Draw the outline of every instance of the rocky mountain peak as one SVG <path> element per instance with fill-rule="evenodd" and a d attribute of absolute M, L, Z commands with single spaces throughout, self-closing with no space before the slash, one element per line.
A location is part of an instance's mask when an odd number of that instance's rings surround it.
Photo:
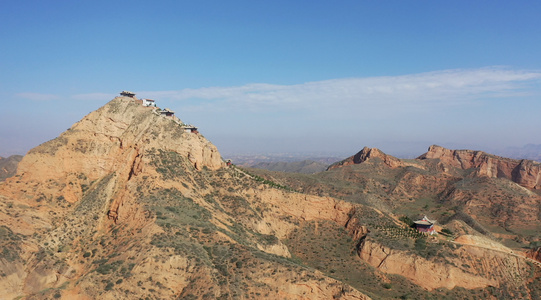
<path fill-rule="evenodd" d="M 146 154 L 157 149 L 167 152 L 174 152 L 187 159 L 197 169 L 207 168 L 215 170 L 225 165 L 215 146 L 197 132 L 192 133 L 187 125 L 175 116 L 162 114 L 158 108 L 144 106 L 136 99 L 129 97 L 116 97 L 105 105 L 89 114 L 55 139 L 44 143 L 29 151 L 19 164 L 17 175 L 10 180 L 14 193 L 22 189 L 15 182 L 19 181 L 36 187 L 30 189 L 24 188 L 31 197 L 62 197 L 70 202 L 76 202 L 82 195 L 81 185 L 114 173 L 124 180 L 128 180 L 142 171 Z M 43 185 L 44 180 L 55 181 L 55 185 Z"/>
<path fill-rule="evenodd" d="M 435 145 L 431 145 L 425 154 L 421 155 L 417 159 L 421 160 L 428 159 L 438 159 L 443 164 L 465 170 L 468 169 L 476 169 L 476 174 L 480 176 L 485 176 L 495 178 L 505 178 L 515 182 L 525 187 L 532 189 L 537 189 L 541 188 L 541 164 L 531 160 L 519 160 L 507 158 L 489 154 L 482 151 L 466 150 L 453 150 Z"/>
<path fill-rule="evenodd" d="M 380 159 L 388 166 L 392 168 L 399 167 L 397 166 L 402 166 L 402 162 L 397 158 L 386 154 L 380 150 L 376 148 L 370 148 L 365 146 L 363 149 L 354 155 L 336 163 L 329 166 L 327 170 L 331 170 L 333 169 L 355 164 L 360 164 L 375 158 Z"/>

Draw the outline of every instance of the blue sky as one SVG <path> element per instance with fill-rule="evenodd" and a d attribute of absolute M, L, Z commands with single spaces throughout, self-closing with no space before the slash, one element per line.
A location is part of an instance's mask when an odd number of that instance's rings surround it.
<path fill-rule="evenodd" d="M 139 97 L 156 99 L 159 106 L 172 108 L 183 121 L 195 124 L 226 155 L 242 153 L 295 152 L 353 154 L 364 146 L 377 147 L 388 153 L 401 156 L 420 154 L 431 144 L 491 151 L 506 147 L 541 143 L 540 127 L 541 97 L 541 1 L 142 1 L 0 1 L 0 156 L 24 153 L 34 146 L 53 138 L 91 111 L 101 106 L 123 90 L 136 91 Z"/>

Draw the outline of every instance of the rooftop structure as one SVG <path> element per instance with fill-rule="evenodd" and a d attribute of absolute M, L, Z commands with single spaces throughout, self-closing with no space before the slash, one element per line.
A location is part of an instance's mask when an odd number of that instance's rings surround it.
<path fill-rule="evenodd" d="M 434 227 L 435 221 L 433 220 L 428 219 L 427 215 L 426 217 L 425 215 L 421 220 L 415 221 L 414 222 L 415 228 L 420 232 L 430 233 L 431 235 L 435 233 L 435 231 Z"/>
<path fill-rule="evenodd" d="M 164 108 L 166 109 L 160 111 L 159 113 L 163 116 L 169 117 L 173 117 L 174 115 L 174 111 L 171 110 L 167 108 Z"/>
<path fill-rule="evenodd" d="M 185 132 L 193 133 L 197 134 L 198 132 L 198 128 L 192 125 L 185 125 L 184 128 Z"/>
<path fill-rule="evenodd" d="M 156 107 L 156 105 L 155 100 L 149 99 L 142 99 L 142 105 L 148 107 Z"/>
<path fill-rule="evenodd" d="M 132 92 L 128 91 L 122 91 L 120 94 L 121 96 L 130 97 L 134 98 L 136 94 Z"/>

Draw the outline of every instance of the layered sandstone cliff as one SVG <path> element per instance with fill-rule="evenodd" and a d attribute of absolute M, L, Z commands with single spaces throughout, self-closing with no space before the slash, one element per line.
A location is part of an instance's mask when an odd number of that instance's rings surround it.
<path fill-rule="evenodd" d="M 363 242 L 358 252 L 359 257 L 383 272 L 393 274 L 399 274 L 411 280 L 415 283 L 427 289 L 432 290 L 438 288 L 446 288 L 451 289 L 457 286 L 463 287 L 468 289 L 483 288 L 492 285 L 498 285 L 497 280 L 492 280 L 481 275 L 473 274 L 467 272 L 459 268 L 449 264 L 431 261 L 417 255 L 396 250 L 383 246 L 368 239 Z"/>
<path fill-rule="evenodd" d="M 504 285 L 519 287 L 523 284 L 523 280 L 528 277 L 528 262 L 523 258 L 518 258 L 507 251 L 503 251 L 498 247 L 494 248 L 475 244 L 461 244 L 454 250 L 452 256 L 446 256 L 443 260 L 427 259 L 415 254 L 389 248 L 370 240 L 366 239 L 359 249 L 358 253 L 361 258 L 379 270 L 385 273 L 402 275 L 413 282 L 429 290 L 441 288 L 451 289 L 458 286 L 470 289 L 492 287 L 497 287 Z"/>
<path fill-rule="evenodd" d="M 517 160 L 491 155 L 481 151 L 465 150 L 453 150 L 435 145 L 431 145 L 425 154 L 418 157 L 419 160 L 432 159 L 438 159 L 445 164 L 456 168 L 465 169 L 476 169 L 477 175 L 498 178 L 504 178 L 510 180 L 530 189 L 537 189 L 541 188 L 541 164 L 530 160 Z"/>

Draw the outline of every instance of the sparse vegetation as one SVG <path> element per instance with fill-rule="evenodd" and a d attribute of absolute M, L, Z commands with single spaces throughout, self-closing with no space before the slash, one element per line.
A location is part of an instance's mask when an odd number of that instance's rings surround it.
<path fill-rule="evenodd" d="M 19 259 L 20 257 L 18 253 L 21 251 L 20 245 L 21 237 L 13 232 L 11 229 L 6 226 L 2 225 L 0 228 L 0 249 L 3 249 L 0 253 L 0 259 L 4 259 L 9 262 L 12 262 Z"/>
<path fill-rule="evenodd" d="M 407 216 L 403 216 L 398 219 L 400 220 L 406 224 L 407 226 L 412 227 L 414 225 L 414 221 Z"/>
<path fill-rule="evenodd" d="M 145 154 L 152 159 L 150 163 L 154 168 L 155 166 L 157 172 L 161 174 L 162 178 L 165 180 L 172 180 L 180 178 L 186 175 L 186 170 L 194 169 L 193 167 L 186 158 L 175 152 L 171 151 L 164 151 L 161 149 L 153 149 Z"/>

